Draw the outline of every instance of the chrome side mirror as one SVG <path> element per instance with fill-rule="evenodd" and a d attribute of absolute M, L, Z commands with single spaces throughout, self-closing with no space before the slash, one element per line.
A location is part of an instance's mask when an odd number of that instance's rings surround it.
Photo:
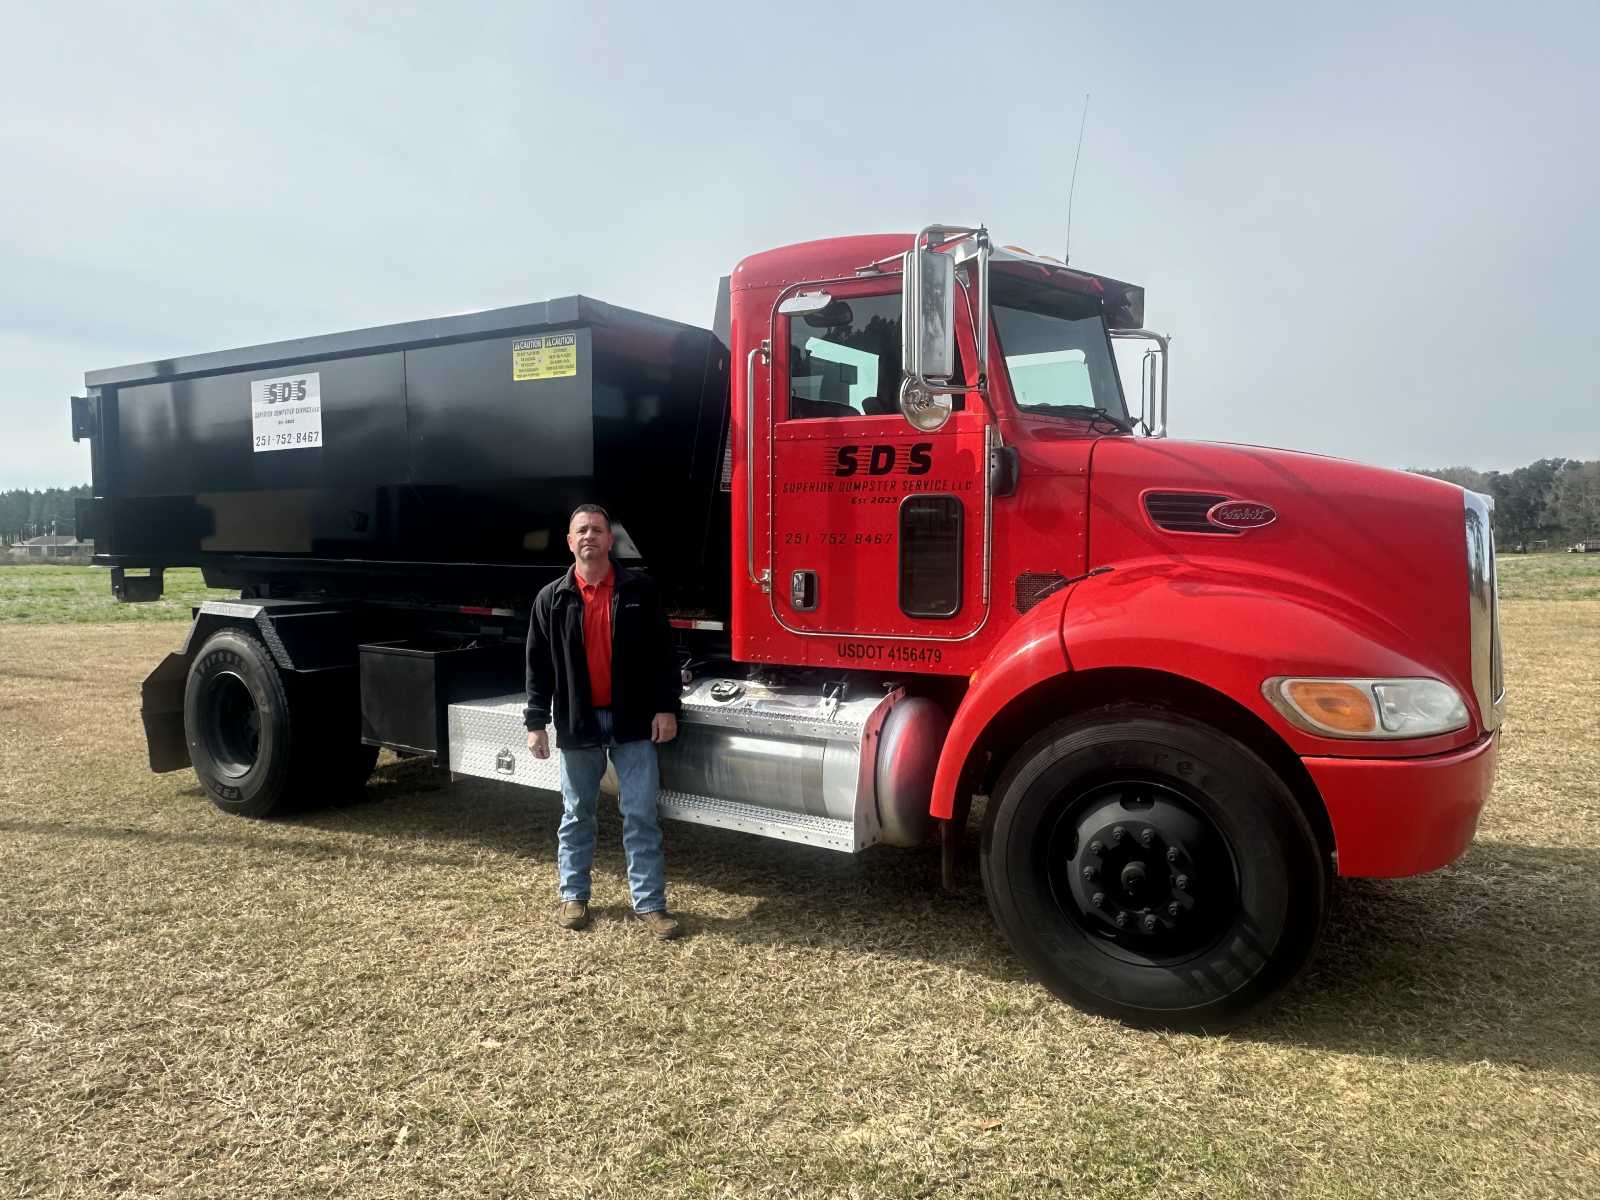
<path fill-rule="evenodd" d="M 1154 331 L 1143 329 L 1112 329 L 1108 332 L 1113 340 L 1140 340 L 1151 344 L 1141 359 L 1141 404 L 1140 421 L 1151 438 L 1166 438 L 1168 421 L 1167 390 L 1170 339 Z"/>
<path fill-rule="evenodd" d="M 956 370 L 954 325 L 955 265 L 952 255 L 921 249 L 920 244 L 905 256 L 902 331 L 902 355 L 903 377 L 899 400 L 900 412 L 913 427 L 922 432 L 931 432 L 943 427 L 953 411 L 951 396 L 929 386 L 932 381 L 947 382 Z"/>
<path fill-rule="evenodd" d="M 1157 395 L 1156 390 L 1158 375 L 1160 368 L 1158 352 L 1153 348 L 1147 348 L 1141 357 L 1141 377 L 1139 422 L 1147 436 L 1153 431 L 1157 407 Z"/>
<path fill-rule="evenodd" d="M 955 263 L 950 254 L 918 248 L 908 253 L 905 278 L 909 320 L 903 335 L 903 367 L 906 374 L 926 380 L 948 380 L 955 372 L 955 327 L 954 323 Z"/>
<path fill-rule="evenodd" d="M 987 403 L 988 276 L 989 243 L 986 229 L 930 224 L 919 233 L 903 259 L 902 350 L 903 377 L 898 401 L 903 416 L 915 428 L 929 433 L 945 425 L 954 409 L 953 395 L 973 390 Z M 978 379 L 975 389 L 954 378 L 957 367 L 955 333 L 956 264 L 977 260 L 978 290 L 976 305 Z"/>

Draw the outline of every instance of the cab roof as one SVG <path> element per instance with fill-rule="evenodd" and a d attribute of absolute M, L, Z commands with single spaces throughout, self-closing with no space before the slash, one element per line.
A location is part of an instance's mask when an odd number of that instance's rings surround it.
<path fill-rule="evenodd" d="M 737 264 L 730 281 L 733 291 L 786 287 L 796 283 L 893 270 L 892 260 L 910 249 L 915 235 L 886 233 L 837 237 L 797 243 L 750 255 Z M 1096 295 L 1102 299 L 1108 324 L 1115 328 L 1141 328 L 1144 320 L 1144 287 L 1094 273 L 1082 271 L 1063 262 L 1012 246 L 993 248 L 990 270 L 1048 281 L 1066 289 Z"/>

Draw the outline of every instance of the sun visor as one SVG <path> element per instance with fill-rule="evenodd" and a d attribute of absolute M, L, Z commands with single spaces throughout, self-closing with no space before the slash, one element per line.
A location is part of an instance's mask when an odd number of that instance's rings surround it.
<path fill-rule="evenodd" d="M 1115 329 L 1135 329 L 1144 327 L 1144 287 L 1077 270 L 1057 260 L 1032 254 L 1012 247 L 993 250 L 990 262 L 990 271 L 1037 281 L 1047 281 L 1057 286 L 1102 297 L 1107 325 Z"/>

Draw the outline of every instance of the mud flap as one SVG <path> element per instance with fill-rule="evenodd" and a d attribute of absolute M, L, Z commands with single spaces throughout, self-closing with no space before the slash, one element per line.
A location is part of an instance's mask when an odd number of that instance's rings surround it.
<path fill-rule="evenodd" d="M 168 654 L 141 686 L 141 714 L 146 734 L 150 765 L 153 772 L 160 773 L 182 769 L 191 766 L 184 726 L 183 702 L 190 657 L 181 652 Z"/>

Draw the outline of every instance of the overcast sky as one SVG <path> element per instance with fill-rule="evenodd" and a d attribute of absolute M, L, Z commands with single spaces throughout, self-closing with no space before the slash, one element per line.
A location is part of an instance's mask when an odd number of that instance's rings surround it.
<path fill-rule="evenodd" d="M 1134 5 L 1056 3 L 514 4 L 43 4 L 0 1 L 0 490 L 88 482 L 88 448 L 71 443 L 67 400 L 90 368 L 581 293 L 708 326 L 717 282 L 743 254 L 813 237 L 984 221 L 1000 241 L 1060 255 L 1083 93 L 1092 93 L 1073 216 L 1073 263 L 1147 286 L 1147 324 L 1173 334 L 1173 435 L 1302 448 L 1387 465 L 1513 467 L 1542 456 L 1600 457 L 1594 349 L 1600 324 L 1600 170 L 1594 148 L 1600 109 L 1600 5 L 1440 2 L 1377 17 L 1360 5 Z"/>

